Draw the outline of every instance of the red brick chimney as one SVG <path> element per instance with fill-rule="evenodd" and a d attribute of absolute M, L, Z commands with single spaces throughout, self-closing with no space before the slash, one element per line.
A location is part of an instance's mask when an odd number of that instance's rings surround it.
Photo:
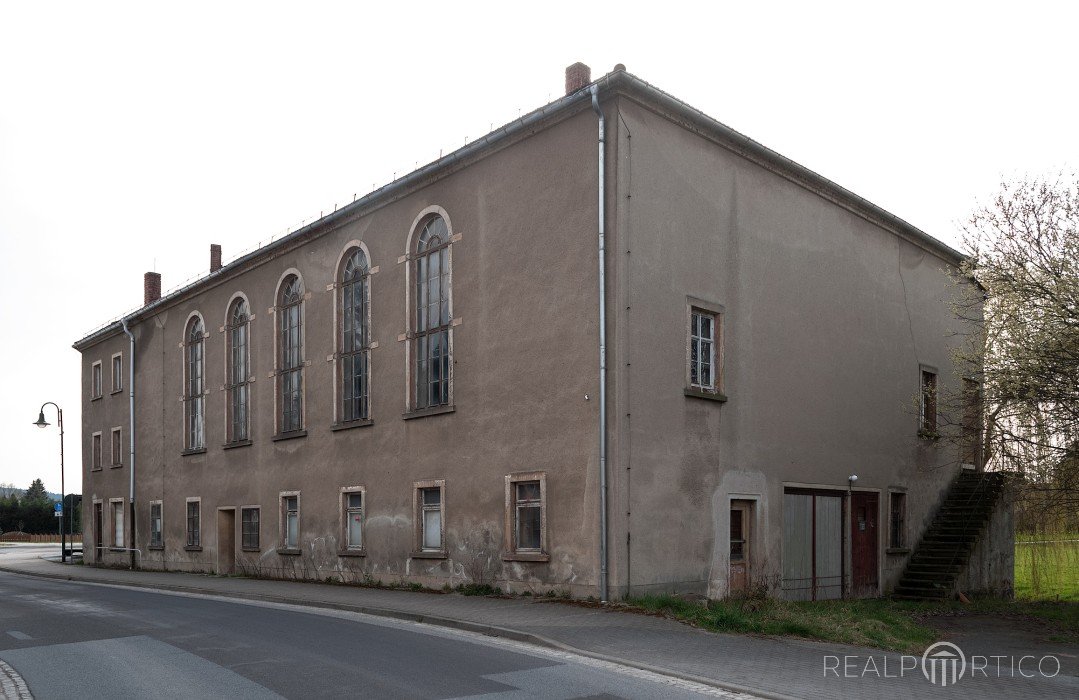
<path fill-rule="evenodd" d="M 213 273 L 222 268 L 222 250 L 220 244 L 211 244 L 210 249 L 210 272 Z"/>
<path fill-rule="evenodd" d="M 591 82 L 589 66 L 581 62 L 577 62 L 565 68 L 565 84 L 566 94 L 568 95 L 582 88 Z"/>
<path fill-rule="evenodd" d="M 152 272 L 146 272 L 144 276 L 144 307 L 161 298 L 161 277 L 160 273 Z"/>

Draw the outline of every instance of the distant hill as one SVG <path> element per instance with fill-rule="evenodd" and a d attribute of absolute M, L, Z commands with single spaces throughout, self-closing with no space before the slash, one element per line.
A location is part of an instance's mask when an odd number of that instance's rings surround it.
<path fill-rule="evenodd" d="M 7 486 L 0 486 L 0 497 L 5 497 L 13 493 L 20 497 L 22 497 L 25 493 L 26 489 L 17 487 Z M 48 498 L 54 501 L 59 501 L 61 498 L 60 493 L 46 492 Z"/>

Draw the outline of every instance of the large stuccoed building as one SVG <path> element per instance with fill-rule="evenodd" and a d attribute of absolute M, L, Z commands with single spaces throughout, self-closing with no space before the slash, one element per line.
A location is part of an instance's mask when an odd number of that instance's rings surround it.
<path fill-rule="evenodd" d="M 83 368 L 84 544 L 88 561 L 101 565 L 432 586 L 487 583 L 512 591 L 612 598 L 657 592 L 722 596 L 749 589 L 804 600 L 891 592 L 960 469 L 980 469 L 978 453 L 937 438 L 936 398 L 961 382 L 952 365 L 955 321 L 948 304 L 961 254 L 891 214 L 701 113 L 619 67 L 594 82 L 582 63 L 566 69 L 566 96 L 225 266 L 215 245 L 208 275 L 163 297 L 158 276 L 148 272 L 142 307 L 76 342 Z M 1003 545 L 984 541 L 968 586 L 1006 589 L 1012 580 Z M 998 507 L 997 538 L 1010 536 L 1005 512 Z"/>

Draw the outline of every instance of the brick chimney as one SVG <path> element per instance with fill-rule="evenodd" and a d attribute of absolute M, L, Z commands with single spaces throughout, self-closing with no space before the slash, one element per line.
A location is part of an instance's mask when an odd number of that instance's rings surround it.
<path fill-rule="evenodd" d="M 220 244 L 211 244 L 210 249 L 210 272 L 213 273 L 222 268 L 222 250 Z"/>
<path fill-rule="evenodd" d="M 161 298 L 161 277 L 160 273 L 152 272 L 146 272 L 144 275 L 144 307 Z"/>
<path fill-rule="evenodd" d="M 565 84 L 566 94 L 568 95 L 582 88 L 591 82 L 589 66 L 581 62 L 577 62 L 565 68 Z"/>

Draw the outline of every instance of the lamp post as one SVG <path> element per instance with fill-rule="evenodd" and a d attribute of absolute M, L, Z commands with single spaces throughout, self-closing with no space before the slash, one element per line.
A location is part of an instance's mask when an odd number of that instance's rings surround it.
<path fill-rule="evenodd" d="M 58 425 L 60 432 L 60 455 L 61 477 L 61 547 L 61 562 L 67 562 L 66 543 L 66 535 L 69 528 L 65 528 L 65 519 L 69 526 L 71 522 L 66 502 L 66 496 L 64 480 L 64 435 L 62 411 L 55 402 L 44 402 L 40 408 L 38 420 L 33 423 L 42 429 L 50 425 L 45 419 L 44 412 L 45 406 L 51 405 L 57 410 Z"/>

